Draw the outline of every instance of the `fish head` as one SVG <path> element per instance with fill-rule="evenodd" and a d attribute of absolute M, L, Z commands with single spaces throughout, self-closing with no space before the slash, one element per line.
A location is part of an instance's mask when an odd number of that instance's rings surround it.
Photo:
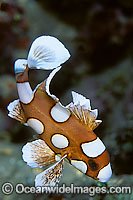
<path fill-rule="evenodd" d="M 96 139 L 90 142 L 84 143 L 81 146 L 83 153 L 84 154 L 86 155 L 85 159 L 86 165 L 87 163 L 87 168 L 86 175 L 91 177 L 101 182 L 108 182 L 112 175 L 112 171 L 110 163 L 109 155 L 107 151 L 105 146 L 101 140 L 97 137 Z"/>

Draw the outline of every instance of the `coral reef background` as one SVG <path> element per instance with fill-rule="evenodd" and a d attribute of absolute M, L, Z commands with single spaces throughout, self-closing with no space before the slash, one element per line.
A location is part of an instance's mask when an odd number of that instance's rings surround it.
<path fill-rule="evenodd" d="M 24 162 L 21 157 L 21 148 L 26 142 L 31 140 L 35 133 L 32 129 L 25 127 L 18 122 L 8 117 L 6 108 L 10 101 L 18 98 L 17 93 L 14 73 L 13 69 L 14 61 L 19 58 L 26 58 L 30 45 L 35 38 L 41 35 L 53 35 L 63 42 L 70 51 L 71 57 L 63 66 L 62 70 L 57 74 L 51 85 L 51 90 L 61 101 L 65 106 L 71 101 L 71 90 L 78 92 L 91 99 L 92 108 L 98 108 L 99 112 L 99 118 L 104 121 L 95 131 L 98 136 L 103 140 L 110 154 L 113 171 L 113 176 L 107 184 L 101 184 L 82 174 L 66 163 L 63 176 L 60 184 L 65 183 L 69 185 L 72 183 L 79 186 L 87 185 L 88 186 L 101 186 L 105 185 L 112 186 L 133 186 L 133 176 L 132 174 L 133 166 L 132 158 L 133 146 L 133 83 L 132 79 L 133 75 L 133 1 L 129 0 L 118 0 L 114 1 L 108 0 L 48 0 L 0 0 L 0 187 L 5 182 L 18 183 L 22 183 L 30 186 L 34 185 L 34 179 L 38 169 L 30 169 Z M 44 199 L 57 200 L 55 199 L 64 200 L 68 199 L 79 200 L 110 200 L 114 199 L 125 200 L 129 200 L 133 199 L 133 194 L 98 194 L 92 198 L 88 195 L 68 194 L 59 194 L 43 195 L 27 194 L 17 195 L 15 192 L 8 196 L 0 193 L 0 200 L 12 200 L 17 199 L 40 200 Z M 47 77 L 49 71 L 33 70 L 30 73 L 30 81 L 33 88 Z"/>

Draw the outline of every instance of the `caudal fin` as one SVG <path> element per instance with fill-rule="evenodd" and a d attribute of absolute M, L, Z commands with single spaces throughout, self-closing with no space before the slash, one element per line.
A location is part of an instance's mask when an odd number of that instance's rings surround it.
<path fill-rule="evenodd" d="M 28 57 L 27 59 L 28 67 L 32 69 L 43 69 L 48 70 L 53 69 L 59 66 L 68 60 L 70 56 L 70 54 L 69 52 L 61 42 L 56 38 L 52 36 L 41 36 L 34 40 L 29 51 Z"/>
<path fill-rule="evenodd" d="M 34 40 L 30 48 L 27 59 L 20 59 L 16 60 L 14 67 L 15 74 L 16 73 L 24 72 L 27 64 L 28 66 L 28 68 L 35 69 L 37 69 L 50 70 L 58 67 L 69 59 L 70 55 L 69 51 L 68 51 L 62 43 L 56 38 L 52 36 L 48 36 L 44 35 L 39 37 Z"/>

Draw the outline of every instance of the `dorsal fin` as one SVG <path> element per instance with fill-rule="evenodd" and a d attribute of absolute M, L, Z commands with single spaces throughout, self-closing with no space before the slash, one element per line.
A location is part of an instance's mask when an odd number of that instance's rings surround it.
<path fill-rule="evenodd" d="M 91 110 L 90 101 L 91 100 L 87 99 L 83 96 L 82 95 L 75 92 L 72 92 L 73 102 L 70 103 L 67 107 L 77 119 L 78 119 L 83 123 L 88 126 L 89 130 L 93 130 L 103 121 L 99 120 L 96 120 L 98 114 L 98 110 L 97 109 Z"/>
<path fill-rule="evenodd" d="M 36 92 L 38 88 L 43 92 L 46 92 L 47 95 L 52 98 L 55 102 L 56 103 L 60 102 L 59 101 L 59 99 L 54 95 L 50 93 L 50 84 L 54 76 L 61 68 L 61 66 L 60 66 L 56 68 L 55 68 L 44 81 L 37 85 L 33 92 L 34 94 Z"/>
<path fill-rule="evenodd" d="M 50 89 L 49 89 L 51 81 L 54 76 L 61 68 L 61 66 L 60 66 L 56 68 L 51 72 L 46 80 L 46 86 L 45 84 L 46 93 L 51 97 L 57 102 L 59 102 L 59 99 L 54 95 L 50 93 Z"/>

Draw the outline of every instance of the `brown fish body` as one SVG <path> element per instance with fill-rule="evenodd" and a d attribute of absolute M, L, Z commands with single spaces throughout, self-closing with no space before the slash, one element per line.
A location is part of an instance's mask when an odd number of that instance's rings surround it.
<path fill-rule="evenodd" d="M 82 95 L 75 92 L 72 92 L 73 101 L 67 106 L 63 106 L 55 95 L 52 95 L 49 90 L 50 83 L 55 74 L 61 69 L 60 65 L 66 61 L 70 56 L 69 52 L 59 40 L 51 36 L 39 36 L 32 44 L 27 59 L 18 59 L 15 63 L 14 68 L 16 76 L 16 80 L 19 99 L 15 100 L 9 104 L 7 108 L 9 112 L 8 116 L 17 120 L 23 124 L 31 127 L 36 131 L 38 139 L 24 145 L 22 150 L 23 154 L 23 160 L 31 167 L 43 167 L 56 162 L 55 164 L 36 176 L 35 181 L 35 186 L 53 186 L 58 183 L 61 177 L 63 169 L 63 160 L 66 158 L 69 162 L 73 166 L 83 173 L 101 182 L 107 182 L 110 178 L 112 174 L 111 166 L 109 160 L 109 156 L 105 146 L 101 140 L 96 135 L 93 131 L 102 121 L 97 119 L 98 113 L 97 109 L 91 110 L 90 100 Z M 28 78 L 28 73 L 29 69 L 41 69 L 46 70 L 53 69 L 53 70 L 45 81 L 38 85 L 34 91 L 31 89 Z"/>
<path fill-rule="evenodd" d="M 106 149 L 105 152 L 104 150 L 103 154 L 98 157 L 94 159 L 93 157 L 93 159 L 96 164 L 97 165 L 96 170 L 91 171 L 88 160 L 93 160 L 82 153 L 81 144 L 84 143 L 90 142 L 96 139 L 97 138 L 96 134 L 92 131 L 88 130 L 88 127 L 83 124 L 77 119 L 75 117 L 72 113 L 70 117 L 66 122 L 60 123 L 58 123 L 52 119 L 51 114 L 50 116 L 50 111 L 52 108 L 57 102 L 50 97 L 49 97 L 45 91 L 45 82 L 44 82 L 38 86 L 35 92 L 33 100 L 28 104 L 25 104 L 21 103 L 22 106 L 25 114 L 26 120 L 30 118 L 39 119 L 42 123 L 44 127 L 44 131 L 40 136 L 40 138 L 44 140 L 49 147 L 56 153 L 54 154 L 59 154 L 63 157 L 66 153 L 68 155 L 67 158 L 69 161 L 72 160 L 79 160 L 83 161 L 88 164 L 87 165 L 89 170 L 89 176 L 96 178 L 99 171 L 101 169 L 106 165 L 109 163 L 109 157 Z M 65 136 L 69 141 L 69 145 L 67 148 L 61 149 L 57 148 L 52 144 L 51 139 L 54 134 L 60 134 Z"/>

